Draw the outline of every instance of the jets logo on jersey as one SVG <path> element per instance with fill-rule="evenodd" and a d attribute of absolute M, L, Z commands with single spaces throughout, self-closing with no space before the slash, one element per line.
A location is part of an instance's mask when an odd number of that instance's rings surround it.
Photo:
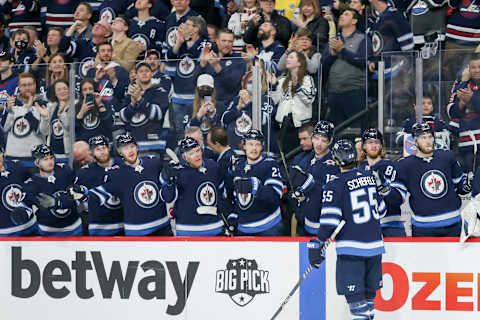
<path fill-rule="evenodd" d="M 419 0 L 414 6 L 412 9 L 412 15 L 422 15 L 428 12 L 429 10 L 427 3 L 421 0 Z"/>
<path fill-rule="evenodd" d="M 478 19 L 480 15 L 480 5 L 476 4 L 477 0 L 463 0 L 462 2 L 462 6 L 459 10 L 461 15 L 466 18 L 469 19 Z"/>
<path fill-rule="evenodd" d="M 335 161 L 331 159 L 328 159 L 323 162 L 324 163 L 328 165 L 336 165 Z"/>
<path fill-rule="evenodd" d="M 201 206 L 215 206 L 216 202 L 216 190 L 214 185 L 210 182 L 204 182 L 198 187 L 196 196 L 198 205 Z"/>
<path fill-rule="evenodd" d="M 87 74 L 89 70 L 95 66 L 95 58 L 93 57 L 89 57 L 84 59 L 80 62 L 80 69 L 79 67 L 80 75 L 83 78 L 87 77 Z"/>
<path fill-rule="evenodd" d="M 135 41 L 143 44 L 148 48 L 149 44 L 150 46 L 150 41 L 148 37 L 146 35 L 139 33 L 137 33 L 130 38 Z"/>
<path fill-rule="evenodd" d="M 13 9 L 12 9 L 11 13 L 13 13 L 15 15 L 20 15 L 24 14 L 26 9 L 25 5 L 21 4 L 17 4 L 17 7 Z"/>
<path fill-rule="evenodd" d="M 65 218 L 69 216 L 71 212 L 71 209 L 53 209 L 54 208 L 50 209 L 50 211 L 51 214 L 58 218 Z M 53 195 L 59 197 L 60 197 L 60 195 L 67 193 L 64 191 L 58 191 L 53 194 Z"/>
<path fill-rule="evenodd" d="M 237 119 L 235 123 L 235 134 L 239 136 L 242 136 L 249 131 L 252 127 L 252 120 L 246 113 L 242 113 L 242 115 L 238 118 Z"/>
<path fill-rule="evenodd" d="M 186 55 L 187 56 L 183 56 L 181 60 L 179 61 L 177 71 L 179 76 L 183 78 L 189 78 L 192 74 L 195 68 L 195 63 L 194 61 L 190 56 Z"/>
<path fill-rule="evenodd" d="M 107 80 L 102 80 L 99 85 L 98 91 L 99 91 L 101 98 L 102 96 L 102 101 L 106 101 L 108 102 L 113 100 L 113 97 L 114 91 L 109 81 Z"/>
<path fill-rule="evenodd" d="M 26 136 L 30 133 L 31 129 L 31 125 L 27 119 L 23 117 L 18 117 L 20 118 L 15 119 L 13 125 L 13 134 L 17 137 L 22 138 Z"/>
<path fill-rule="evenodd" d="M 0 94 L 0 107 L 6 108 L 4 107 L 6 107 L 9 96 L 7 92 L 5 91 L 1 91 Z"/>
<path fill-rule="evenodd" d="M 143 125 L 147 120 L 147 116 L 143 113 L 138 113 L 138 112 L 134 114 L 131 120 L 131 125 L 137 127 Z"/>
<path fill-rule="evenodd" d="M 247 194 L 241 193 L 237 193 L 237 197 L 239 205 L 242 210 L 247 210 L 252 206 L 253 202 L 253 195 L 250 193 L 245 193 Z"/>
<path fill-rule="evenodd" d="M 105 20 L 109 23 L 111 24 L 112 22 L 116 17 L 115 11 L 112 8 L 108 7 L 107 8 L 103 8 L 100 13 L 100 19 L 98 20 Z"/>
<path fill-rule="evenodd" d="M 167 30 L 166 36 L 166 40 L 168 47 L 173 48 L 175 45 L 177 36 L 178 28 L 176 25 L 175 27 L 171 27 L 171 28 Z"/>
<path fill-rule="evenodd" d="M 23 193 L 20 185 L 16 184 L 10 184 L 3 189 L 2 196 L 2 200 L 3 206 L 7 209 L 11 211 L 19 205 L 23 200 L 25 196 L 25 193 Z"/>
<path fill-rule="evenodd" d="M 121 203 L 120 199 L 114 196 L 111 196 L 105 203 L 105 207 L 109 208 L 110 209 L 115 210 L 121 208 Z"/>
<path fill-rule="evenodd" d="M 376 55 L 377 55 L 382 52 L 383 48 L 383 39 L 381 35 L 378 31 L 374 31 L 372 37 L 372 46 L 373 54 Z"/>
<path fill-rule="evenodd" d="M 91 112 L 87 112 L 86 116 L 83 118 L 82 125 L 85 129 L 90 130 L 92 130 L 98 127 L 100 123 L 100 119 L 96 113 L 89 111 Z"/>
<path fill-rule="evenodd" d="M 148 209 L 155 207 L 159 201 L 159 195 L 158 186 L 154 182 L 150 181 L 142 181 L 135 186 L 134 193 L 134 197 L 135 201 L 140 207 Z"/>
<path fill-rule="evenodd" d="M 51 126 L 52 128 L 52 132 L 55 139 L 58 139 L 63 138 L 64 132 L 64 130 L 63 125 L 59 119 L 54 119 L 52 122 Z"/>
<path fill-rule="evenodd" d="M 444 173 L 438 170 L 430 170 L 423 174 L 420 182 L 422 191 L 426 196 L 432 199 L 438 199 L 442 197 L 447 193 L 448 189 L 447 181 Z"/>

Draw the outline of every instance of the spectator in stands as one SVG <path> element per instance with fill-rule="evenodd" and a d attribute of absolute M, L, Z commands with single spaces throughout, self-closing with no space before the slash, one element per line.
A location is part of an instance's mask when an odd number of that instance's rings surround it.
<path fill-rule="evenodd" d="M 208 39 L 212 45 L 212 49 L 216 50 L 216 45 L 217 35 L 219 30 L 216 26 L 212 25 L 207 25 Z"/>
<path fill-rule="evenodd" d="M 228 22 L 228 28 L 234 33 L 235 37 L 232 51 L 236 52 L 241 52 L 245 50 L 245 44 L 243 40 L 243 36 L 248 23 L 253 16 L 259 12 L 260 7 L 256 0 L 241 0 L 240 5 L 238 12 L 233 13 L 230 18 Z M 230 3 L 234 3 L 232 0 Z"/>
<path fill-rule="evenodd" d="M 112 104 L 116 111 L 122 107 L 122 102 L 126 88 L 127 88 L 129 80 L 129 75 L 127 71 L 116 62 L 112 61 L 113 49 L 112 43 L 107 42 L 97 45 L 97 52 L 98 52 L 96 60 L 100 61 L 95 68 L 90 69 L 87 74 L 87 77 L 96 79 L 99 88 L 103 88 L 101 93 L 103 101 L 107 100 L 108 102 Z"/>
<path fill-rule="evenodd" d="M 166 91 L 170 93 L 172 86 L 172 81 L 170 77 L 164 74 L 162 70 L 164 70 L 164 65 L 161 61 L 161 56 L 160 52 L 154 49 L 152 49 L 146 52 L 144 61 L 150 64 L 153 74 L 153 79 L 158 79 Z"/>
<path fill-rule="evenodd" d="M 10 50 L 10 40 L 8 36 L 6 34 L 6 24 L 5 20 L 1 14 L 0 15 L 0 52 L 9 52 Z"/>
<path fill-rule="evenodd" d="M 258 54 L 258 57 L 264 61 L 268 72 L 277 72 L 277 64 L 281 57 L 285 51 L 285 47 L 282 46 L 279 42 L 275 40 L 277 31 L 274 25 L 270 22 L 264 22 L 259 28 L 258 34 L 258 38 L 260 41 L 258 49 L 254 49 L 252 45 L 247 45 L 247 55 L 253 58 L 253 56 Z"/>
<path fill-rule="evenodd" d="M 88 141 L 92 137 L 100 135 L 103 135 L 112 140 L 112 131 L 113 119 L 111 107 L 107 107 L 102 103 L 102 98 L 98 92 L 95 92 L 96 84 L 94 80 L 86 77 L 80 84 L 80 96 L 75 106 L 76 120 L 75 125 L 76 135 L 76 140 Z M 89 97 L 87 102 L 87 96 Z"/>
<path fill-rule="evenodd" d="M 216 111 L 217 110 L 216 103 L 216 92 L 214 86 L 214 80 L 212 76 L 208 74 L 201 74 L 198 78 L 195 93 L 195 98 L 193 102 L 193 110 L 189 126 L 196 126 L 200 128 L 205 138 L 210 129 L 216 125 L 219 116 Z"/>
<path fill-rule="evenodd" d="M 205 71 L 213 76 L 215 81 L 215 87 L 217 94 L 217 113 L 222 114 L 227 103 L 229 103 L 238 93 L 241 88 L 241 81 L 246 69 L 246 64 L 240 54 L 232 52 L 234 37 L 233 33 L 227 29 L 223 29 L 219 32 L 217 41 L 218 53 L 213 52 L 209 47 L 205 47 L 201 55 L 200 64 L 202 68 L 205 68 Z"/>
<path fill-rule="evenodd" d="M 11 19 L 6 19 L 9 21 L 8 28 L 9 33 L 11 34 L 15 31 L 23 28 L 27 26 L 31 26 L 35 28 L 39 31 L 41 30 L 40 10 L 41 0 L 35 0 L 28 2 L 23 1 L 25 0 L 11 0 L 9 1 L 5 1 L 0 5 L 0 9 L 1 15 L 4 21 L 3 15 L 8 14 Z"/>
<path fill-rule="evenodd" d="M 72 39 L 75 40 L 81 39 L 88 40 L 92 39 L 92 30 L 93 26 L 90 22 L 93 12 L 91 5 L 87 2 L 81 2 L 75 10 L 74 15 L 74 24 L 70 27 L 74 30 L 72 35 Z"/>
<path fill-rule="evenodd" d="M 87 142 L 83 141 L 78 141 L 73 144 L 72 149 L 72 154 L 74 159 L 73 166 L 74 171 L 76 171 L 83 166 L 84 166 L 92 162 L 93 160 L 89 146 Z"/>
<path fill-rule="evenodd" d="M 367 79 L 366 76 L 366 65 L 368 57 L 371 53 L 372 44 L 367 36 L 355 28 L 359 18 L 358 11 L 351 9 L 346 9 L 340 17 L 338 25 L 341 31 L 338 37 L 330 39 L 329 44 L 325 50 L 322 59 L 324 70 L 328 75 L 327 84 L 328 92 L 329 118 L 336 126 L 366 108 L 366 100 L 365 91 Z M 367 125 L 360 120 L 355 123 L 361 128 Z"/>
<path fill-rule="evenodd" d="M 13 56 L 7 52 L 3 51 L 4 52 L 0 52 L 0 88 L 2 91 L 6 91 L 7 95 L 10 96 L 16 95 L 18 90 L 18 78 L 17 74 L 13 72 L 14 60 Z M 1 105 L 5 106 L 5 101 L 2 101 Z"/>
<path fill-rule="evenodd" d="M 306 28 L 310 30 L 314 36 L 313 39 L 313 45 L 317 47 L 317 39 L 318 41 L 318 47 L 321 52 L 327 43 L 329 38 L 329 24 L 327 20 L 322 17 L 320 8 L 318 0 L 301 0 L 299 6 L 300 11 L 299 14 L 294 14 L 292 20 L 296 27 L 296 29 L 301 28 Z"/>
<path fill-rule="evenodd" d="M 70 124 L 71 122 L 70 117 L 74 115 L 68 111 L 70 106 L 70 100 L 69 83 L 63 79 L 59 79 L 52 84 L 54 95 L 48 104 L 46 110 L 42 109 L 41 115 L 48 120 L 40 123 L 40 130 L 43 135 L 47 137 L 47 144 L 52 150 L 56 158 L 57 162 L 67 163 L 73 141 L 71 139 L 70 130 L 72 129 Z"/>
<path fill-rule="evenodd" d="M 288 56 L 291 52 L 296 51 L 302 52 L 305 56 L 307 63 L 307 70 L 309 74 L 316 74 L 317 71 L 320 65 L 321 55 L 312 45 L 313 41 L 311 31 L 305 28 L 297 30 L 294 36 L 290 42 L 289 46 L 280 59 L 277 66 L 280 73 L 286 70 L 286 60 Z"/>
<path fill-rule="evenodd" d="M 476 53 L 470 58 L 469 65 L 470 78 L 465 81 L 456 81 L 454 85 L 447 109 L 450 120 L 450 125 L 459 136 L 459 160 L 462 166 L 465 171 L 471 171 L 474 155 L 474 145 L 480 142 L 480 135 L 475 134 L 480 128 L 480 54 Z M 476 153 L 477 164 L 480 157 L 480 152 Z"/>
<path fill-rule="evenodd" d="M 29 33 L 30 37 L 29 43 L 28 45 L 29 47 L 33 47 L 35 41 L 39 40 L 39 34 L 36 28 L 31 26 L 26 26 L 24 29 Z"/>
<path fill-rule="evenodd" d="M 219 8 L 218 8 L 215 0 L 188 0 L 193 11 L 197 12 L 200 15 L 204 18 L 207 24 L 212 24 L 218 27 L 222 27 L 222 20 L 220 15 Z"/>
<path fill-rule="evenodd" d="M 260 0 L 261 12 L 254 15 L 249 22 L 245 30 L 244 38 L 244 42 L 248 44 L 252 44 L 258 47 L 258 38 L 257 40 L 258 29 L 261 24 L 266 21 L 270 21 L 276 27 L 277 33 L 277 39 L 285 48 L 288 47 L 288 42 L 291 36 L 291 26 L 290 21 L 286 18 L 279 14 L 274 10 L 275 6 L 275 0 Z"/>
<path fill-rule="evenodd" d="M 42 85 L 45 87 L 47 95 L 50 98 L 54 92 L 52 92 L 52 86 L 55 81 L 62 79 L 68 82 L 69 78 L 69 74 L 68 67 L 65 54 L 59 53 L 54 53 L 50 58 L 50 62 L 46 68 L 45 77 L 43 81 L 46 82 Z"/>
<path fill-rule="evenodd" d="M 196 80 L 201 71 L 201 64 L 198 59 L 205 47 L 211 48 L 211 44 L 203 37 L 206 32 L 206 25 L 204 19 L 200 16 L 189 16 L 184 23 L 179 25 L 177 33 L 176 42 L 173 48 L 167 51 L 168 60 L 176 60 L 176 67 L 175 72 L 171 76 L 173 84 L 173 92 L 171 101 L 176 134 L 177 134 L 177 140 L 182 137 L 185 126 L 190 121 L 190 117 L 192 113 L 192 104 L 195 97 L 196 84 Z"/>
<path fill-rule="evenodd" d="M 70 27 L 65 33 L 60 42 L 60 51 L 64 53 L 69 57 L 74 58 L 78 60 L 76 74 L 82 78 L 86 77 L 89 70 L 95 66 L 95 57 L 97 53 L 97 45 L 105 42 L 112 33 L 111 26 L 108 22 L 101 20 L 94 24 L 92 31 L 92 40 L 86 40 L 80 38 L 76 40 L 72 38 L 75 31 L 74 27 Z"/>
<path fill-rule="evenodd" d="M 284 148 L 283 152 L 286 153 L 294 148 L 297 143 L 297 128 L 310 121 L 312 117 L 312 104 L 316 96 L 316 88 L 312 77 L 307 74 L 306 58 L 303 53 L 295 51 L 289 54 L 286 61 L 287 74 L 278 80 L 277 88 L 272 97 L 274 102 L 278 104 L 278 107 L 275 119 L 280 126 L 279 140 L 282 141 Z"/>
<path fill-rule="evenodd" d="M 349 4 L 349 8 L 352 9 L 356 10 L 359 15 L 359 19 L 357 23 L 357 30 L 362 31 L 360 32 L 365 32 L 367 27 L 367 19 L 368 19 L 366 10 L 367 2 L 366 0 L 350 0 Z"/>
<path fill-rule="evenodd" d="M 47 66 L 45 64 L 49 63 L 51 56 L 59 52 L 59 46 L 61 38 L 63 34 L 63 29 L 56 27 L 51 27 L 47 35 L 47 47 L 39 40 L 35 40 L 33 44 L 33 48 L 34 48 L 37 56 L 36 60 L 32 63 L 32 70 L 35 71 L 40 70 L 41 74 L 45 70 Z"/>
<path fill-rule="evenodd" d="M 127 8 L 134 2 L 130 0 L 103 0 L 99 8 L 99 21 L 103 20 L 108 23 L 112 23 L 115 18 L 119 15 L 123 15 L 127 12 Z"/>
<path fill-rule="evenodd" d="M 42 12 L 46 17 L 44 24 L 44 28 L 48 29 L 55 26 L 65 29 L 69 27 L 73 24 L 75 8 L 78 6 L 81 1 L 79 0 L 64 0 L 60 1 L 54 0 L 42 0 Z"/>
<path fill-rule="evenodd" d="M 37 89 L 37 82 L 33 74 L 29 73 L 21 73 L 18 78 L 19 88 L 19 95 L 15 97 L 13 96 L 9 98 L 7 104 L 8 114 L 3 129 L 7 134 L 7 139 L 5 155 L 11 159 L 25 160 L 24 164 L 29 167 L 33 166 L 31 155 L 31 151 L 34 146 L 43 143 L 45 138 L 39 131 L 41 121 L 47 121 L 46 116 L 46 108 L 47 102 L 42 100 L 41 96 L 36 95 Z"/>
<path fill-rule="evenodd" d="M 120 118 L 126 125 L 127 131 L 134 137 L 137 142 L 140 154 L 159 155 L 165 148 L 167 131 L 163 129 L 168 120 L 165 116 L 168 109 L 168 93 L 162 86 L 153 83 L 152 79 L 153 73 L 149 63 L 143 62 L 139 62 L 136 67 L 137 75 L 137 82 L 128 86 L 128 94 L 125 99 L 127 104 L 120 112 Z"/>
<path fill-rule="evenodd" d="M 137 58 L 141 51 L 138 47 L 137 42 L 127 37 L 127 33 L 129 28 L 129 24 L 124 16 L 118 16 L 113 20 L 112 27 L 113 34 L 112 39 L 112 45 L 113 49 L 112 60 L 119 64 L 123 68 L 128 71 L 132 69 L 135 64 Z"/>
<path fill-rule="evenodd" d="M 15 65 L 14 70 L 18 73 L 29 71 L 32 63 L 36 60 L 36 56 L 35 52 L 33 48 L 28 46 L 30 39 L 30 35 L 26 30 L 22 29 L 17 29 L 12 35 L 11 41 L 12 53 L 15 58 Z"/>
<path fill-rule="evenodd" d="M 140 52 L 144 52 L 148 50 L 155 49 L 161 51 L 162 49 L 162 44 L 165 40 L 165 23 L 156 17 L 151 15 L 151 10 L 155 2 L 159 2 L 161 1 L 147 0 L 137 0 L 135 3 L 135 7 L 138 13 L 139 14 L 131 19 L 128 34 L 131 39 L 137 42 Z"/>

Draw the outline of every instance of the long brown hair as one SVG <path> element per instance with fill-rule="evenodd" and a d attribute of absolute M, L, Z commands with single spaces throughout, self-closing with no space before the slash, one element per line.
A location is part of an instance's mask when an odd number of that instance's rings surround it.
<path fill-rule="evenodd" d="M 201 105 L 200 101 L 204 99 L 200 98 L 198 90 L 198 87 L 196 87 L 195 92 L 195 96 L 192 109 L 193 109 L 192 114 L 192 118 L 194 118 L 198 112 L 201 106 Z M 212 103 L 216 108 L 216 92 L 215 88 L 213 88 L 212 97 L 211 95 L 212 99 L 211 101 Z M 207 117 L 209 116 L 209 112 L 207 112 Z"/>
<path fill-rule="evenodd" d="M 303 80 L 305 76 L 307 73 L 307 63 L 305 55 L 301 52 L 298 51 L 294 51 L 289 54 L 291 54 L 295 53 L 297 57 L 299 64 L 297 76 L 297 84 L 301 85 L 303 84 Z M 282 85 L 282 91 L 286 93 L 289 87 L 289 84 L 292 80 L 291 70 L 288 70 L 286 78 Z M 295 88 L 292 84 L 291 89 L 291 96 L 293 97 L 295 93 Z"/>
<path fill-rule="evenodd" d="M 58 52 L 50 56 L 49 61 L 48 67 L 46 69 L 46 77 L 45 82 L 46 80 L 46 86 L 49 87 L 54 82 L 51 82 L 51 77 L 52 73 L 49 68 L 50 64 L 50 63 L 55 57 L 59 56 L 63 59 L 64 63 L 64 76 L 65 77 L 61 78 L 68 81 L 69 73 L 68 75 L 67 59 L 65 55 L 62 53 Z M 58 80 L 60 79 L 55 79 Z"/>
<path fill-rule="evenodd" d="M 306 5 L 310 5 L 312 6 L 314 11 L 313 14 L 313 19 L 321 14 L 321 10 L 319 4 L 320 3 L 316 0 L 301 0 L 298 6 L 300 9 L 301 18 L 305 21 L 308 18 L 301 13 L 301 11 L 302 7 Z"/>

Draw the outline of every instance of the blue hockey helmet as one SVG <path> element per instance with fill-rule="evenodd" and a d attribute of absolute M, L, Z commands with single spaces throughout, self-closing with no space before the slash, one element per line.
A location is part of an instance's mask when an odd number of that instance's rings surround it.
<path fill-rule="evenodd" d="M 334 135 L 334 125 L 332 122 L 324 120 L 320 120 L 315 126 L 312 132 L 312 136 L 317 135 L 321 135 L 326 137 L 331 141 Z"/>
<path fill-rule="evenodd" d="M 374 128 L 370 128 L 365 130 L 362 136 L 362 143 L 365 143 L 366 140 L 371 139 L 378 139 L 383 145 L 383 136 L 381 132 L 378 129 Z"/>
<path fill-rule="evenodd" d="M 417 137 L 424 133 L 430 133 L 433 135 L 434 135 L 434 131 L 432 127 L 426 122 L 420 122 L 422 123 L 417 123 L 413 124 L 412 129 L 412 133 L 413 137 Z"/>
<path fill-rule="evenodd" d="M 48 156 L 50 156 L 54 155 L 53 151 L 52 150 L 48 145 L 44 144 L 35 145 L 31 152 L 32 156 L 35 159 L 33 160 L 38 160 Z"/>
<path fill-rule="evenodd" d="M 129 134 L 121 134 L 116 137 L 116 147 L 118 148 L 129 144 L 133 144 L 137 145 L 137 143 L 134 137 Z"/>
<path fill-rule="evenodd" d="M 198 142 L 198 141 L 191 137 L 186 137 L 179 141 L 178 146 L 179 144 L 180 153 L 182 153 L 182 154 L 191 150 L 195 148 L 200 147 L 200 145 Z"/>
<path fill-rule="evenodd" d="M 333 147 L 332 152 L 333 159 L 337 161 L 343 167 L 355 163 L 357 160 L 357 154 L 356 149 L 354 145 L 351 141 L 346 139 L 343 139 L 336 142 Z"/>
<path fill-rule="evenodd" d="M 255 140 L 259 141 L 263 143 L 265 138 L 261 131 L 260 131 L 256 129 L 249 129 L 242 137 L 242 142 L 244 143 L 248 140 Z"/>
<path fill-rule="evenodd" d="M 93 149 L 98 146 L 109 146 L 109 140 L 106 136 L 102 135 L 96 135 L 98 136 L 91 137 L 88 142 L 90 148 Z"/>

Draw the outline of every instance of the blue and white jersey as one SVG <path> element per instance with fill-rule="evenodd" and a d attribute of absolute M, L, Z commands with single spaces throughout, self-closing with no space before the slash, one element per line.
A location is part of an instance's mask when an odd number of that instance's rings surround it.
<path fill-rule="evenodd" d="M 161 195 L 162 199 L 167 203 L 174 202 L 173 215 L 176 221 L 176 231 L 178 236 L 214 236 L 220 234 L 223 229 L 223 222 L 217 209 L 221 195 L 220 186 L 221 185 L 219 167 L 215 160 L 205 159 L 201 168 L 196 169 L 189 166 L 187 164 L 178 169 L 178 182 L 174 185 L 168 184 L 161 176 L 160 180 L 162 184 Z"/>
<path fill-rule="evenodd" d="M 23 182 L 28 179 L 30 175 L 27 169 L 19 163 L 4 159 L 3 164 L 4 169 L 0 173 L 0 190 L 1 194 L 0 213 L 0 236 L 21 236 L 34 233 L 37 229 L 37 221 L 36 217 L 33 213 L 29 220 L 22 224 L 17 225 L 11 218 L 12 211 L 19 206 L 26 207 L 30 212 L 32 208 L 28 208 L 24 202 L 23 203 L 26 194 L 23 189 Z"/>
<path fill-rule="evenodd" d="M 323 193 L 323 188 L 325 184 L 339 176 L 340 171 L 332 157 L 331 152 L 320 158 L 313 157 L 310 161 L 309 166 L 306 171 L 308 175 L 307 179 L 300 189 L 305 192 L 306 197 L 305 201 L 301 204 L 301 209 L 304 214 L 304 227 L 307 232 L 313 235 L 316 235 L 320 226 L 319 220 L 322 205 L 321 201 Z"/>
<path fill-rule="evenodd" d="M 99 20 L 106 20 L 111 24 L 115 18 L 119 15 L 124 14 L 130 7 L 134 7 L 135 1 L 133 0 L 103 0 L 98 8 L 99 12 Z"/>
<path fill-rule="evenodd" d="M 322 242 L 329 237 L 343 219 L 346 223 L 336 238 L 336 247 L 337 255 L 350 255 L 368 257 L 379 255 L 385 252 L 380 224 L 380 219 L 386 212 L 386 207 L 384 202 L 377 193 L 375 178 L 368 172 L 357 169 L 353 169 L 341 173 L 339 177 L 328 183 L 324 187 L 320 220 L 320 228 L 318 233 L 318 237 Z"/>
<path fill-rule="evenodd" d="M 456 160 L 453 152 L 445 150 L 435 150 L 432 157 L 426 158 L 421 158 L 413 155 L 400 160 L 397 166 L 397 176 L 392 184 L 401 194 L 404 200 L 408 191 L 410 193 L 409 202 L 412 211 L 412 224 L 419 227 L 428 228 L 442 227 L 454 224 L 461 220 L 460 212 L 461 200 L 456 191 L 457 188 L 462 188 L 464 183 L 466 183 L 466 176 L 462 171 L 460 165 Z"/>
<path fill-rule="evenodd" d="M 241 161 L 237 166 L 236 164 L 232 176 L 235 177 L 257 177 L 260 181 L 259 185 L 255 187 L 252 193 L 244 194 L 234 194 L 235 198 L 235 207 L 233 212 L 228 216 L 228 220 L 234 219 L 238 219 L 238 230 L 244 233 L 258 233 L 270 229 L 281 222 L 280 201 L 284 189 L 279 167 L 274 159 L 262 157 L 259 161 L 253 164 L 248 164 L 246 160 Z"/>
<path fill-rule="evenodd" d="M 277 66 L 278 62 L 284 53 L 286 49 L 278 41 L 274 41 L 273 43 L 266 47 L 260 44 L 259 50 L 258 48 L 259 53 L 257 57 L 264 61 L 266 69 L 269 72 L 277 73 L 278 69 Z"/>
<path fill-rule="evenodd" d="M 133 18 L 130 23 L 128 33 L 128 37 L 138 42 L 145 44 L 147 50 L 154 49 L 158 50 L 160 52 L 162 51 L 162 47 L 165 40 L 165 22 L 151 16 L 145 20 L 141 20 L 137 17 Z"/>
<path fill-rule="evenodd" d="M 59 51 L 63 53 L 69 57 L 74 59 L 76 63 L 76 75 L 83 79 L 86 77 L 89 70 L 95 67 L 95 59 L 97 52 L 95 43 L 91 40 L 79 39 L 75 40 L 70 37 L 63 35 L 60 42 L 59 47 Z"/>
<path fill-rule="evenodd" d="M 473 47 L 478 45 L 480 41 L 480 0 L 448 0 L 448 6 L 453 9 L 452 14 L 448 17 L 447 26 L 446 37 L 448 41 L 452 41 L 460 45 Z"/>
<path fill-rule="evenodd" d="M 382 228 L 387 227 L 391 227 L 402 228 L 404 227 L 403 223 L 401 219 L 401 211 L 400 207 L 403 202 L 403 197 L 396 188 L 391 188 L 390 192 L 383 197 L 386 205 L 387 211 L 386 215 L 380 220 Z M 395 163 L 388 159 L 382 159 L 370 167 L 367 161 L 362 162 L 359 167 L 361 170 L 370 171 L 375 171 L 386 178 L 391 181 L 395 180 L 397 174 L 396 167 L 396 163 Z"/>
<path fill-rule="evenodd" d="M 113 235 L 123 230 L 123 210 L 121 202 L 118 197 L 113 196 L 109 198 L 102 204 L 91 197 L 87 200 L 89 223 L 88 228 L 90 236 L 100 236 Z M 104 182 L 105 176 L 110 168 L 110 167 L 105 168 L 100 166 L 95 162 L 93 162 L 79 169 L 75 182 L 85 188 L 90 189 L 100 185 Z M 121 164 L 121 160 L 115 157 L 112 161 L 112 166 L 119 164 Z"/>
<path fill-rule="evenodd" d="M 89 190 L 89 197 L 93 196 L 103 205 L 114 196 L 120 199 L 124 209 L 124 227 L 125 235 L 130 236 L 136 236 L 147 235 L 159 229 L 169 226 L 169 219 L 166 212 L 165 204 L 160 197 L 160 187 L 159 178 L 162 168 L 162 161 L 157 158 L 150 158 L 141 158 L 139 165 L 133 167 L 124 163 L 112 166 L 107 173 L 106 181 L 101 185 Z"/>
<path fill-rule="evenodd" d="M 24 183 L 24 191 L 26 192 L 25 203 L 30 207 L 35 206 L 39 209 L 35 212 L 38 223 L 38 234 L 46 236 L 74 236 L 81 235 L 82 229 L 82 223 L 77 211 L 77 205 L 76 201 L 72 200 L 65 190 L 74 183 L 74 174 L 70 168 L 62 163 L 57 163 L 54 168 L 53 174 L 48 177 L 42 177 L 38 174 L 34 175 Z M 36 197 L 40 193 L 45 193 L 57 197 L 60 201 L 60 208 L 44 209 L 38 207 Z"/>

